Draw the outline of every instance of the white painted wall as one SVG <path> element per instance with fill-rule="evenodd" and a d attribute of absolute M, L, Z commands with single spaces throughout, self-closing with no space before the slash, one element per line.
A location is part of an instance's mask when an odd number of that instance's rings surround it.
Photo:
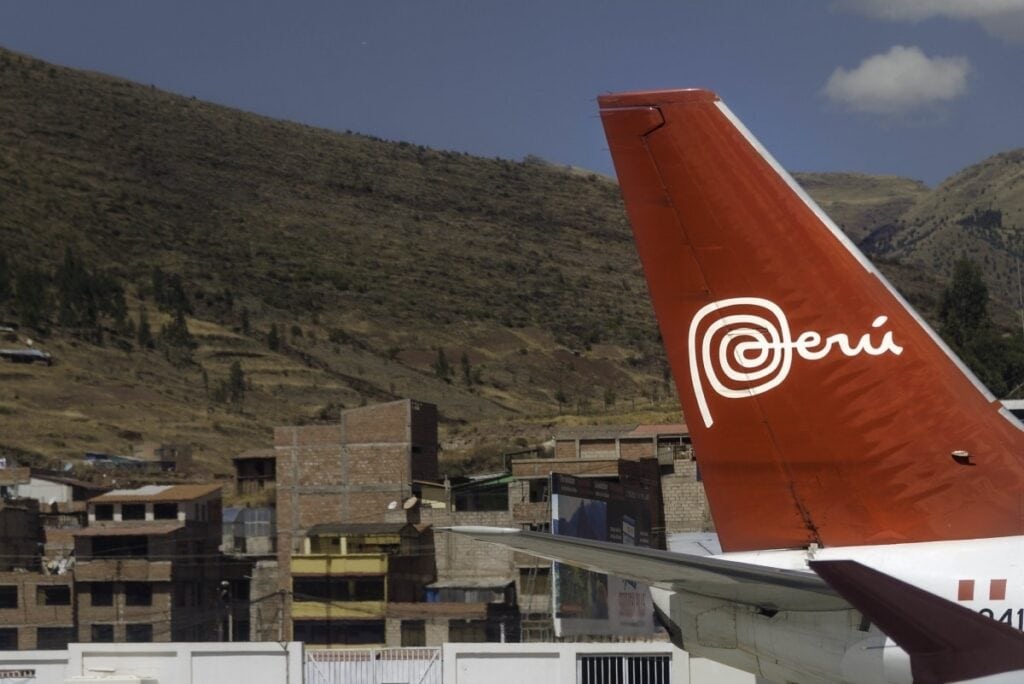
<path fill-rule="evenodd" d="M 250 643 L 163 643 L 71 644 L 67 651 L 34 651 L 0 652 L 0 672 L 15 670 L 35 670 L 35 679 L 11 679 L 6 681 L 38 684 L 63 684 L 73 677 L 128 675 L 151 677 L 161 684 L 227 684 L 235 681 L 250 684 L 302 684 L 303 647 L 301 643 L 254 642 Z"/>
<path fill-rule="evenodd" d="M 672 655 L 671 676 L 672 684 L 752 684 L 756 681 L 753 675 L 699 658 L 695 658 L 667 643 L 643 643 L 488 643 L 472 644 L 450 643 L 443 646 L 444 684 L 519 684 L 523 682 L 538 684 L 576 684 L 577 660 L 580 655 Z"/>

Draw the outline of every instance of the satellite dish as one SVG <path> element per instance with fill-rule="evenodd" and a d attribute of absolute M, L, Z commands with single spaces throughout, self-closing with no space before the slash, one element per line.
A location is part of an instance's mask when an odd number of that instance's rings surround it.
<path fill-rule="evenodd" d="M 403 502 L 403 507 L 405 510 L 409 510 L 415 506 L 416 506 L 419 500 L 416 496 L 411 496 Z"/>
<path fill-rule="evenodd" d="M 393 510 L 397 509 L 398 505 L 398 501 L 396 500 L 397 501 L 392 501 L 388 504 L 387 509 L 389 510 Z"/>

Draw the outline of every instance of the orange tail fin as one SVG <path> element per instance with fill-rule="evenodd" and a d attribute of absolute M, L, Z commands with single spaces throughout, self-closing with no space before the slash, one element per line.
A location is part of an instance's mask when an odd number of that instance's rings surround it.
<path fill-rule="evenodd" d="M 1024 473 L 1018 455 L 1024 452 L 1021 428 L 781 167 L 771 158 L 713 92 L 689 90 L 611 95 L 599 98 L 601 114 L 651 295 L 724 551 L 795 547 L 816 543 L 831 546 L 1008 536 L 1024 533 Z"/>

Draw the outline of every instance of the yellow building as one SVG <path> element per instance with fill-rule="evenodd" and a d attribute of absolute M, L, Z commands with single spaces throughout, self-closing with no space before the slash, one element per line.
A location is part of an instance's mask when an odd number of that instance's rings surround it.
<path fill-rule="evenodd" d="M 430 531 L 409 523 L 353 523 L 349 524 L 321 524 L 310 528 L 305 537 L 301 554 L 293 554 L 291 564 L 292 618 L 295 639 L 316 646 L 341 647 L 385 644 L 386 607 L 389 602 L 414 602 L 423 600 L 423 587 L 434 580 L 436 575 Z"/>

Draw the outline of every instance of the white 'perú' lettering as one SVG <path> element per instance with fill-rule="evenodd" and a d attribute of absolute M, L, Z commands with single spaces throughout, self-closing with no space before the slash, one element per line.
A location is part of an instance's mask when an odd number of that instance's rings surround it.
<path fill-rule="evenodd" d="M 716 301 L 702 307 L 692 319 L 689 330 L 689 365 L 695 395 L 705 426 L 711 427 L 713 422 L 704 391 L 703 377 L 717 395 L 727 398 L 751 397 L 764 393 L 780 385 L 789 374 L 795 354 L 805 360 L 813 361 L 823 359 L 835 350 L 847 357 L 862 355 L 879 356 L 888 353 L 899 356 L 904 349 L 895 342 L 892 330 L 880 331 L 888 319 L 883 315 L 877 316 L 871 324 L 872 330 L 863 334 L 854 343 L 846 333 L 837 333 L 824 337 L 820 332 L 808 330 L 793 338 L 786 315 L 777 304 L 767 299 L 751 297 L 740 297 Z M 716 319 L 701 331 L 703 320 L 713 313 Z"/>

